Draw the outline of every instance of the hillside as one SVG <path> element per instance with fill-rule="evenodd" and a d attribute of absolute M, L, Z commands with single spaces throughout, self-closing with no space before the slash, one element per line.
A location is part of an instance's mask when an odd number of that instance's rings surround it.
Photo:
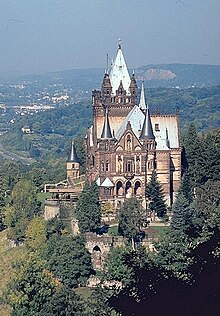
<path fill-rule="evenodd" d="M 22 152 L 22 155 L 27 154 L 34 158 L 52 159 L 62 157 L 67 157 L 69 151 L 70 139 L 74 137 L 84 136 L 88 127 L 91 123 L 92 116 L 91 105 L 91 100 L 89 100 L 79 103 L 60 107 L 44 112 L 37 113 L 33 115 L 18 116 L 17 120 L 11 126 L 11 130 L 5 134 L 2 135 L 0 140 L 5 148 L 13 151 Z M 220 127 L 220 86 L 213 87 L 193 88 L 184 89 L 164 88 L 152 88 L 146 89 L 146 99 L 149 105 L 152 114 L 159 111 L 163 114 L 175 113 L 178 107 L 180 113 L 180 122 L 182 130 L 186 129 L 191 122 L 195 123 L 197 127 L 200 131 L 209 130 Z M 20 129 L 26 125 L 30 126 L 33 134 L 23 134 Z"/>

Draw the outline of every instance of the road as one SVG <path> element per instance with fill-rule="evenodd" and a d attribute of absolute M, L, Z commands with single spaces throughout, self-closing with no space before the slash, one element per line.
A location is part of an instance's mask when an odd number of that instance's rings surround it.
<path fill-rule="evenodd" d="M 15 161 L 19 161 L 25 165 L 29 165 L 35 162 L 35 160 L 31 158 L 23 157 L 14 153 L 11 152 L 4 149 L 1 143 L 0 144 L 0 155 L 5 159 Z"/>

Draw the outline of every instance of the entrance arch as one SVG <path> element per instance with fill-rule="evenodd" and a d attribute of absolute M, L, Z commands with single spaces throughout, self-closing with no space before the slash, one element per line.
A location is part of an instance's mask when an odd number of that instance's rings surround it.
<path fill-rule="evenodd" d="M 93 249 L 92 254 L 92 259 L 94 268 L 99 269 L 102 267 L 102 256 L 101 249 L 99 248 L 100 247 L 96 245 Z"/>

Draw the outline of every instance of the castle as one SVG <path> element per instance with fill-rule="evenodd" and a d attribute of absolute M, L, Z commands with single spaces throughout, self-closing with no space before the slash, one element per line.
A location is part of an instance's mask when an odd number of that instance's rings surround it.
<path fill-rule="evenodd" d="M 100 189 L 100 197 L 102 201 L 107 201 L 113 204 L 115 207 L 120 206 L 124 199 L 132 196 L 136 196 L 145 203 L 145 184 L 150 180 L 153 170 L 156 170 L 157 176 L 163 188 L 167 205 L 172 204 L 179 186 L 181 177 L 181 150 L 179 136 L 179 117 L 177 112 L 175 115 L 150 115 L 149 107 L 145 99 L 144 87 L 142 83 L 140 99 L 137 103 L 137 97 L 138 89 L 134 74 L 130 77 L 127 67 L 120 44 L 119 43 L 115 60 L 111 68 L 110 73 L 106 71 L 102 82 L 101 91 L 95 90 L 92 93 L 93 119 L 93 124 L 88 130 L 86 137 L 86 150 L 87 154 L 86 167 L 86 176 L 88 180 L 96 182 Z"/>

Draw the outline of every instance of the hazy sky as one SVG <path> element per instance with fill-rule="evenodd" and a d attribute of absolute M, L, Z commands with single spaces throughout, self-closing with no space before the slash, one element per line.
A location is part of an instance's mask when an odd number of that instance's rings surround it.
<path fill-rule="evenodd" d="M 106 67 L 106 52 L 112 59 L 116 53 L 118 38 L 121 38 L 124 54 L 129 68 L 154 63 L 197 63 L 220 64 L 220 0 L 82 0 L 0 0 L 0 73 L 9 74 L 13 72 L 29 73 L 44 72 L 77 68 Z"/>

